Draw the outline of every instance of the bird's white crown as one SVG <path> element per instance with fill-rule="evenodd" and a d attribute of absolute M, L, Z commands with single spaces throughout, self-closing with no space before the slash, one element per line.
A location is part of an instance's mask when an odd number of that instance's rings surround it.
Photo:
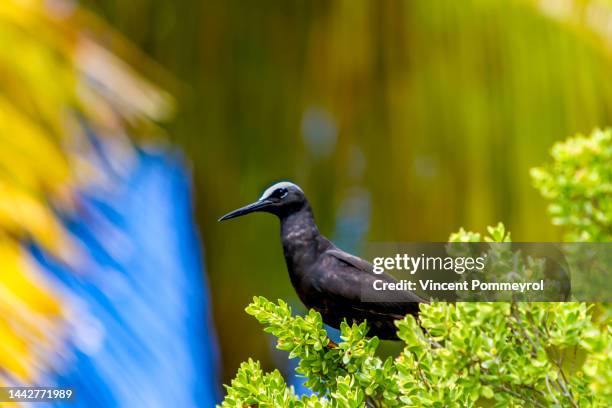
<path fill-rule="evenodd" d="M 271 186 L 267 189 L 264 192 L 260 198 L 260 200 L 265 198 L 272 194 L 276 189 L 281 188 L 294 188 L 300 191 L 302 191 L 302 190 L 299 186 L 295 184 L 290 182 L 285 181 L 283 182 L 279 182 Z"/>

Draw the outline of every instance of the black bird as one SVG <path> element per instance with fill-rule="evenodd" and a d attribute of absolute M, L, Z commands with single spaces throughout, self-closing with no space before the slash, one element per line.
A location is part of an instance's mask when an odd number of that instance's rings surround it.
<path fill-rule="evenodd" d="M 267 189 L 258 201 L 228 213 L 218 220 L 222 221 L 255 212 L 267 212 L 275 215 L 280 219 L 281 229 L 281 238 L 285 259 L 292 284 L 301 300 L 307 308 L 312 308 L 320 312 L 325 323 L 337 329 L 344 318 L 349 322 L 361 322 L 367 319 L 370 329 L 368 334 L 383 339 L 397 340 L 395 320 L 401 319 L 407 314 L 418 315 L 420 303 L 427 302 L 410 291 L 394 292 L 394 298 L 371 302 L 362 302 L 361 297 L 363 288 L 372 288 L 374 281 L 397 282 L 395 278 L 385 273 L 377 275 L 373 273 L 373 266 L 368 262 L 341 250 L 319 233 L 309 203 L 300 187 L 290 182 L 280 182 Z"/>

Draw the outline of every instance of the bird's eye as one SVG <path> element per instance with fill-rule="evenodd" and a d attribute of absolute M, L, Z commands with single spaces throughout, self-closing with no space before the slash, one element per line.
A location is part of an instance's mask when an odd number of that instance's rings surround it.
<path fill-rule="evenodd" d="M 281 199 L 287 196 L 288 194 L 288 190 L 285 188 L 279 188 L 274 191 L 272 195 L 275 198 Z"/>

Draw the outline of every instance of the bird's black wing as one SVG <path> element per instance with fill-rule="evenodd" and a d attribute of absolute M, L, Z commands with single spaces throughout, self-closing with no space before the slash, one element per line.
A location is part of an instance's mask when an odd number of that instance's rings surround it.
<path fill-rule="evenodd" d="M 371 274 L 373 274 L 373 265 L 370 263 L 358 257 L 336 248 L 325 251 L 325 253 L 334 257 L 340 261 L 345 263 L 361 271 Z"/>
<path fill-rule="evenodd" d="M 349 254 L 334 247 L 326 251 L 320 267 L 325 268 L 327 273 L 318 274 L 316 285 L 321 292 L 325 292 L 326 296 L 347 307 L 357 310 L 365 309 L 369 313 L 391 315 L 401 318 L 408 313 L 414 313 L 418 308 L 418 304 L 427 302 L 411 291 L 399 291 L 375 293 L 373 289 L 374 282 L 378 280 L 387 283 L 398 283 L 396 279 L 387 273 L 379 274 L 373 274 L 373 265 L 366 261 L 353 255 Z M 364 296 L 367 292 L 368 296 Z"/>

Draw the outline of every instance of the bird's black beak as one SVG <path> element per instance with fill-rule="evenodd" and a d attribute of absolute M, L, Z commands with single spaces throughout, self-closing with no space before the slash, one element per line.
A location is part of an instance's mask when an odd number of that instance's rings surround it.
<path fill-rule="evenodd" d="M 245 206 L 230 212 L 221 217 L 218 221 L 223 221 L 229 219 L 238 217 L 254 212 L 259 211 L 269 206 L 272 202 L 264 199 Z"/>

